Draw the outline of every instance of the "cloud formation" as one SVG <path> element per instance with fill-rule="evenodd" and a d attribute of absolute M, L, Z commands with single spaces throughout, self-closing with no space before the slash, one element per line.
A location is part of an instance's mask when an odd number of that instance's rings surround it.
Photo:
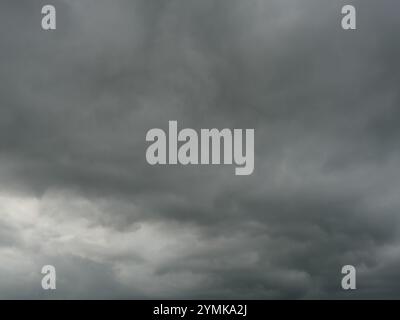
<path fill-rule="evenodd" d="M 40 27 L 42 1 L 6 1 L 0 3 L 0 30 L 3 44 L 0 57 L 0 298 L 266 298 L 270 299 L 353 298 L 396 298 L 399 293 L 400 247 L 399 226 L 400 156 L 399 151 L 400 131 L 397 122 L 399 99 L 399 44 L 396 39 L 400 26 L 398 0 L 353 1 L 358 10 L 357 31 L 343 31 L 340 26 L 342 1 L 296 0 L 108 1 L 53 1 L 57 11 L 57 31 L 44 33 Z M 167 128 L 169 120 L 177 120 L 181 126 L 195 128 L 255 128 L 255 170 L 252 176 L 235 177 L 230 166 L 150 166 L 145 162 L 146 132 L 152 128 Z M 340 289 L 341 267 L 347 264 L 356 265 L 358 290 L 349 293 Z M 41 266 L 53 263 L 57 269 L 57 291 L 45 292 L 40 288 Z"/>

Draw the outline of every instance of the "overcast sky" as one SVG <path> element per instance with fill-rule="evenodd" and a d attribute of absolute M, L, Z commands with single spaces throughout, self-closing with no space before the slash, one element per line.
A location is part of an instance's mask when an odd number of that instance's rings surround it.
<path fill-rule="evenodd" d="M 137 0 L 54 0 L 48 1 L 0 0 L 0 298 L 65 298 L 72 299 L 117 298 L 239 298 L 274 299 L 357 298 L 399 298 L 400 292 L 400 108 L 399 0 Z M 179 128 L 255 128 L 255 170 L 251 176 L 235 176 L 233 166 L 149 166 L 146 161 L 146 132 L 153 128 L 168 129 L 168 120 L 177 120 Z M 57 31 L 44 32 L 41 28 L 41 7 L 49 2 L 57 8 Z M 341 7 L 348 3 L 357 7 L 357 31 L 344 31 L 341 27 Z M 53 264 L 57 271 L 57 291 L 43 291 L 40 284 L 42 265 Z M 341 290 L 341 267 L 349 263 L 357 268 L 357 291 Z"/>

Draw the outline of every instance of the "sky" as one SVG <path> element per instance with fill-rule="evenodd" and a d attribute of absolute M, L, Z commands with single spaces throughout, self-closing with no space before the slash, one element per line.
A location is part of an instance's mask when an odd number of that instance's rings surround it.
<path fill-rule="evenodd" d="M 400 4 L 398 0 L 345 0 L 82 0 L 20 1 L 0 0 L 0 299 L 158 299 L 172 298 L 213 299 L 398 299 L 400 292 L 400 133 L 399 58 Z M 255 128 L 255 169 L 251 176 L 235 176 L 232 165 L 152 166 L 146 162 L 146 132 L 153 128 L 168 129 L 168 120 L 177 120 L 179 128 Z M 41 7 L 50 3 L 57 9 L 57 30 L 44 32 L 41 27 Z M 341 29 L 341 8 L 349 3 L 357 8 L 357 30 Z M 46 291 L 41 288 L 41 267 L 54 264 L 57 274 L 57 289 Z M 357 271 L 357 290 L 346 291 L 341 288 L 342 266 L 353 265 Z"/>

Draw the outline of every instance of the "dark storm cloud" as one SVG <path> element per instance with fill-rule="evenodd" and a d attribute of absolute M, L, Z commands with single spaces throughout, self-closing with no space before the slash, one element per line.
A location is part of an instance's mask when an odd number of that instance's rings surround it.
<path fill-rule="evenodd" d="M 58 15 L 56 32 L 43 32 L 40 28 L 41 1 L 1 1 L 0 22 L 2 45 L 0 56 L 0 173 L 2 198 L 0 228 L 0 272 L 9 276 L 1 282 L 1 297 L 47 297 L 38 289 L 41 265 L 54 263 L 60 276 L 57 298 L 186 297 L 219 298 L 283 298 L 396 297 L 399 260 L 399 187 L 398 116 L 399 43 L 395 39 L 400 26 L 397 1 L 353 1 L 358 10 L 358 31 L 343 31 L 340 26 L 342 1 L 292 0 L 206 1 L 53 1 Z M 255 173 L 248 177 L 236 177 L 229 166 L 169 167 L 151 167 L 145 163 L 145 132 L 154 127 L 167 128 L 168 120 L 177 120 L 180 127 L 207 128 L 256 128 Z M 350 294 L 340 290 L 340 269 L 346 263 L 358 267 L 358 290 Z"/>

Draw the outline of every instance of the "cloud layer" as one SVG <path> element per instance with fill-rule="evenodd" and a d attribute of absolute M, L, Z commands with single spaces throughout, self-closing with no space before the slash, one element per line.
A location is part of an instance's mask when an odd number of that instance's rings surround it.
<path fill-rule="evenodd" d="M 44 33 L 40 27 L 42 1 L 10 1 L 0 3 L 0 30 L 3 45 L 0 58 L 0 298 L 266 298 L 270 299 L 355 298 L 396 298 L 400 291 L 400 239 L 399 228 L 400 156 L 399 152 L 400 130 L 398 125 L 400 45 L 396 39 L 400 26 L 398 0 L 352 1 L 358 10 L 356 31 L 343 31 L 340 26 L 342 1 L 292 0 L 113 1 L 99 0 L 52 1 L 57 9 L 57 31 Z M 235 177 L 231 166 L 149 166 L 145 160 L 145 135 L 150 128 L 167 128 L 169 120 L 177 120 L 182 127 L 201 128 L 255 128 L 255 172 L 250 176 Z M 48 293 L 40 289 L 41 266 L 52 263 L 57 269 L 57 291 Z M 349 293 L 340 289 L 341 267 L 347 264 L 356 265 L 358 290 Z"/>

